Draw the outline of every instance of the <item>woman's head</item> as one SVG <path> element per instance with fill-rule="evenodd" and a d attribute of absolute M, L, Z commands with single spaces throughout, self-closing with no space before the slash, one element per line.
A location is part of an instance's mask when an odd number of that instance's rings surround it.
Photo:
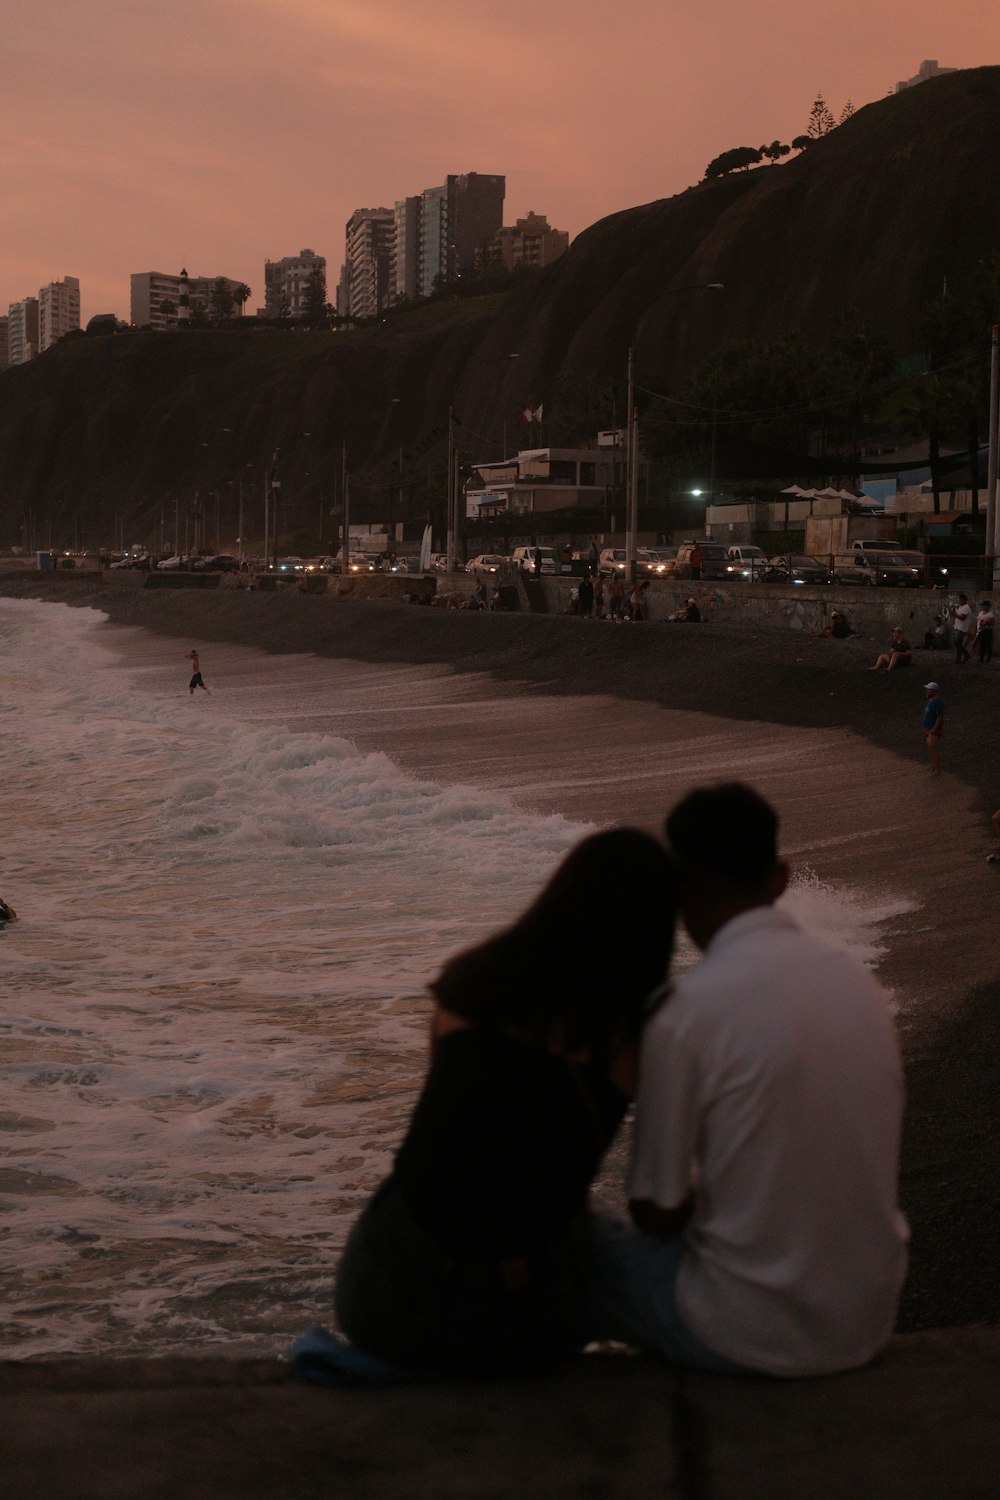
<path fill-rule="evenodd" d="M 558 1037 L 568 1050 L 586 1050 L 597 1061 L 608 1061 L 617 1042 L 638 1036 L 646 995 L 664 979 L 673 948 L 676 898 L 674 864 L 660 841 L 638 829 L 609 829 L 586 838 L 568 854 L 534 902 L 510 927 L 450 960 L 431 989 L 442 1005 L 472 1021 L 517 1030 L 544 1044 Z"/>

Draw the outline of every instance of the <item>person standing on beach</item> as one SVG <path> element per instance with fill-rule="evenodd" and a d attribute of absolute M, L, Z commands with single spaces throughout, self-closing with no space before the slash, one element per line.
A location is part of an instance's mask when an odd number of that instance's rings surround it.
<path fill-rule="evenodd" d="M 995 618 L 992 602 L 985 600 L 981 603 L 976 622 L 976 629 L 973 643 L 976 647 L 980 664 L 992 661 Z"/>
<path fill-rule="evenodd" d="M 962 664 L 970 659 L 970 654 L 967 648 L 967 634 L 970 630 L 972 613 L 966 593 L 960 593 L 958 606 L 952 606 L 950 612 L 952 616 L 955 650 L 955 659 L 957 664 Z"/>
<path fill-rule="evenodd" d="M 189 691 L 192 696 L 196 688 L 200 688 L 205 691 L 209 692 L 203 680 L 200 668 L 199 655 L 196 649 L 192 648 L 186 656 L 191 661 L 192 673 L 189 685 Z"/>
<path fill-rule="evenodd" d="M 922 725 L 928 750 L 931 774 L 937 776 L 941 774 L 940 748 L 944 721 L 944 707 L 938 683 L 932 681 L 923 685 L 926 699 Z"/>
<path fill-rule="evenodd" d="M 903 1108 L 903 1079 L 898 1040 L 887 996 L 873 975 L 846 952 L 828 949 L 775 905 L 787 886 L 788 868 L 777 852 L 778 816 L 749 786 L 736 783 L 695 789 L 666 818 L 666 836 L 678 866 L 679 913 L 704 957 L 672 986 L 655 991 L 641 1041 L 634 1144 L 629 1181 L 632 1226 L 595 1217 L 595 1281 L 591 1336 L 652 1348 L 682 1367 L 721 1372 L 752 1371 L 782 1377 L 815 1376 L 864 1366 L 892 1334 L 907 1261 L 907 1225 L 898 1208 L 898 1164 Z"/>

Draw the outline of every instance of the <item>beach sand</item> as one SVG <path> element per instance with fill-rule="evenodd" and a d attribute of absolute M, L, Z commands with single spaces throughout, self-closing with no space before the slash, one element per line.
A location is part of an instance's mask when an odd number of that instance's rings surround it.
<path fill-rule="evenodd" d="M 284 593 L 137 589 L 132 584 L 4 580 L 0 592 L 100 607 L 115 626 L 115 644 L 128 656 L 130 626 L 162 636 L 162 661 L 197 644 L 208 685 L 223 693 L 253 674 L 256 650 L 281 654 L 290 703 L 304 681 L 329 684 L 321 726 L 439 782 L 462 781 L 514 796 L 524 805 L 593 822 L 627 821 L 657 828 L 671 803 L 698 780 L 747 779 L 777 804 L 786 857 L 828 881 L 868 891 L 874 904 L 909 900 L 913 910 L 894 919 L 882 975 L 898 999 L 909 1090 L 902 1193 L 913 1231 L 912 1264 L 899 1325 L 904 1329 L 1000 1320 L 996 1267 L 1000 1141 L 996 1082 L 1000 1049 L 998 953 L 992 912 L 1000 870 L 985 864 L 995 792 L 1000 665 L 958 667 L 942 653 L 917 653 L 913 669 L 887 677 L 866 672 L 882 642 L 819 640 L 789 628 L 725 624 L 620 626 L 566 617 L 479 614 Z M 944 777 L 930 778 L 920 726 L 925 679 L 940 681 L 947 711 Z M 212 677 L 212 643 L 226 644 L 227 680 Z M 317 675 L 317 658 L 332 658 L 327 679 Z M 372 694 L 372 663 L 378 666 L 378 693 Z M 182 652 L 176 669 L 185 699 Z"/>

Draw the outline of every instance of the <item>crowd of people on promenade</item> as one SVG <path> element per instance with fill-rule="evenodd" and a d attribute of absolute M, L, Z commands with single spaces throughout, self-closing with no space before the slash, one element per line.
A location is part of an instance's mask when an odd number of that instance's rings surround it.
<path fill-rule="evenodd" d="M 592 834 L 572 850 L 525 913 L 510 926 L 449 960 L 433 984 L 427 1076 L 389 1173 L 355 1222 L 337 1269 L 333 1300 L 340 1333 L 313 1327 L 292 1349 L 298 1372 L 319 1382 L 383 1384 L 404 1379 L 519 1376 L 608 1340 L 652 1351 L 686 1370 L 796 1377 L 856 1368 L 871 1359 L 891 1335 L 907 1261 L 907 1227 L 896 1202 L 903 1091 L 900 1053 L 888 998 L 869 969 L 803 930 L 779 904 L 790 873 L 779 852 L 777 813 L 753 788 L 734 782 L 694 790 L 666 818 L 664 839 L 623 827 Z M 632 1100 L 636 1109 L 625 1214 L 614 1218 L 591 1210 L 588 1188 Z M 703 953 L 698 965 L 676 976 L 670 972 L 677 921 Z M 582 965 L 566 960 L 570 931 L 614 933 L 614 940 L 593 943 Z"/>

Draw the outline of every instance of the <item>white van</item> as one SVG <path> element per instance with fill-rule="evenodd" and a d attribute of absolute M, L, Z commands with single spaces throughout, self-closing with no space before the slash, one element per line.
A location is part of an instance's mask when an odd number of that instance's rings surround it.
<path fill-rule="evenodd" d="M 521 546 L 514 549 L 511 560 L 518 569 L 527 574 L 534 575 L 538 572 L 550 575 L 559 574 L 561 570 L 558 554 L 554 548 L 546 546 Z M 540 567 L 536 566 L 536 553 L 540 554 Z"/>

